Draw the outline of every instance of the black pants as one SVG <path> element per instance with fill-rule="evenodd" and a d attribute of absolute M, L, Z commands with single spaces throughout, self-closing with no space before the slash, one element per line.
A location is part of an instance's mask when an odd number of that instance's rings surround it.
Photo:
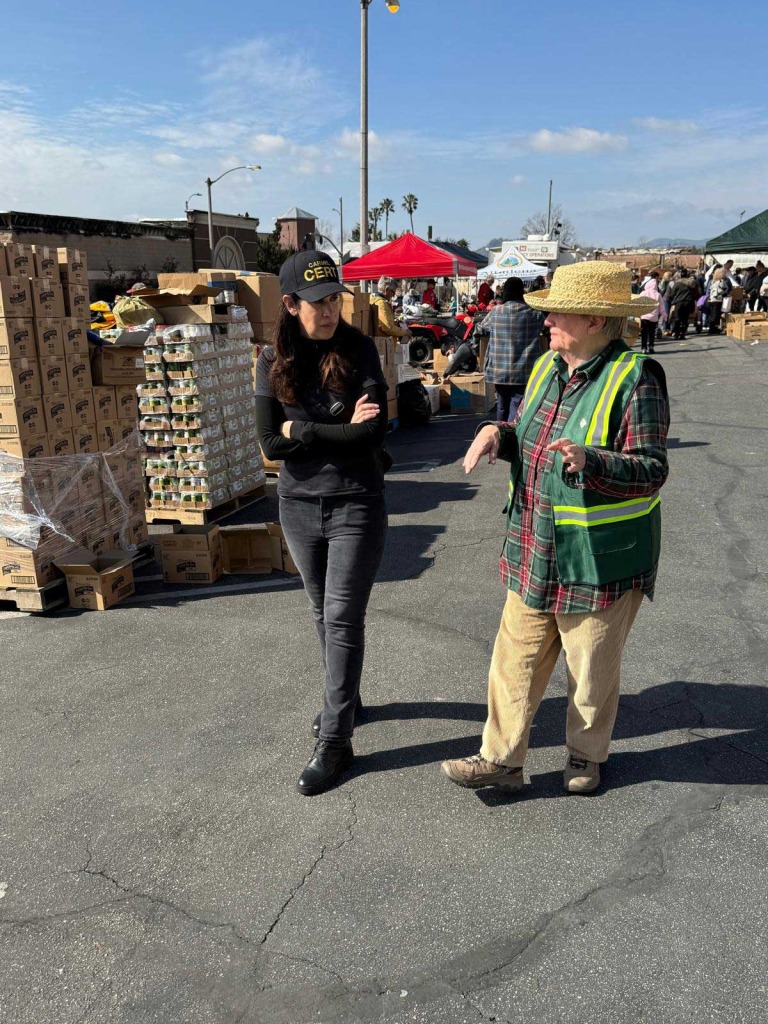
<path fill-rule="evenodd" d="M 688 330 L 689 317 L 693 311 L 692 307 L 687 306 L 675 307 L 672 323 L 673 334 L 676 339 L 681 340 L 685 338 Z"/>
<path fill-rule="evenodd" d="M 722 301 L 717 302 L 709 302 L 707 318 L 708 322 L 708 330 L 710 334 L 716 334 L 720 333 L 720 320 L 722 308 Z"/>
<path fill-rule="evenodd" d="M 525 384 L 494 384 L 497 400 L 497 412 L 496 417 L 499 422 L 511 423 L 516 415 L 524 394 Z"/>
<path fill-rule="evenodd" d="M 654 348 L 656 332 L 658 326 L 657 322 L 652 321 L 641 318 L 641 348 L 643 352 L 653 352 Z"/>
<path fill-rule="evenodd" d="M 387 516 L 383 495 L 371 496 L 360 495 L 334 498 L 280 498 L 280 520 L 290 552 L 300 572 L 311 606 L 320 643 L 325 682 L 320 738 L 334 740 L 349 739 L 353 733 L 353 722 L 364 658 L 364 627 L 368 600 L 383 553 L 387 524 Z"/>

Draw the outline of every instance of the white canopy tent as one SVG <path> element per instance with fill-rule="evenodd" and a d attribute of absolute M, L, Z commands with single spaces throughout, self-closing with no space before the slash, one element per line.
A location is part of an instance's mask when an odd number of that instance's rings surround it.
<path fill-rule="evenodd" d="M 509 246 L 507 250 L 500 254 L 494 262 L 479 270 L 477 274 L 478 280 L 482 280 L 491 275 L 495 281 L 503 281 L 511 277 L 517 277 L 524 281 L 530 281 L 539 276 L 544 277 L 549 268 L 529 262 L 514 246 Z"/>

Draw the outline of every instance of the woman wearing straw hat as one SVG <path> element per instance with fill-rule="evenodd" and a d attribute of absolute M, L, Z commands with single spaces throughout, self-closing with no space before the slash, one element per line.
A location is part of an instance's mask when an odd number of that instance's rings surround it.
<path fill-rule="evenodd" d="M 587 794 L 600 785 L 600 765 L 606 761 L 618 707 L 621 653 L 644 594 L 652 599 L 660 545 L 659 491 L 667 476 L 666 437 L 670 420 L 664 371 L 656 361 L 629 349 L 622 340 L 628 316 L 643 316 L 658 304 L 645 296 L 632 297 L 629 272 L 611 263 L 596 261 L 557 268 L 551 288 L 524 296 L 531 307 L 549 312 L 545 322 L 551 333 L 550 350 L 538 360 L 529 378 L 521 409 L 514 423 L 482 425 L 463 461 L 468 474 L 485 454 L 492 465 L 500 458 L 511 463 L 506 538 L 501 558 L 501 578 L 509 589 L 490 668 L 488 714 L 479 755 L 444 762 L 441 769 L 455 783 L 470 788 L 497 786 L 513 792 L 523 788 L 523 765 L 532 721 L 561 650 L 565 652 L 568 683 L 566 791 Z"/>

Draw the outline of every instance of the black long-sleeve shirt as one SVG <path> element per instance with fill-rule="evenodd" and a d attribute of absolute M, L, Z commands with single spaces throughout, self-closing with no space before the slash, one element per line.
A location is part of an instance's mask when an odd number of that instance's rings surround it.
<path fill-rule="evenodd" d="M 281 497 L 317 497 L 353 494 L 380 494 L 384 487 L 383 474 L 375 451 L 383 444 L 387 426 L 387 390 L 377 350 L 370 338 L 361 337 L 353 382 L 345 393 L 337 394 L 320 388 L 318 384 L 309 387 L 293 406 L 282 404 L 272 392 L 268 376 L 276 354 L 271 347 L 266 347 L 257 361 L 256 410 L 260 442 L 266 458 L 283 462 L 277 491 Z M 365 393 L 379 408 L 379 416 L 361 424 L 350 424 L 356 401 Z M 339 401 L 345 407 L 338 417 L 331 413 L 331 407 Z M 282 426 L 287 420 L 292 423 L 289 439 L 282 435 Z M 321 351 L 319 342 L 316 350 L 319 363 Z"/>

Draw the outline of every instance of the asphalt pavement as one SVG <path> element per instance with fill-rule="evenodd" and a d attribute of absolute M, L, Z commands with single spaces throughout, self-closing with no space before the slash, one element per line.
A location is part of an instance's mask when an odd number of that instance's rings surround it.
<path fill-rule="evenodd" d="M 464 791 L 441 777 L 439 760 L 476 753 L 484 720 L 487 671 L 504 598 L 497 570 L 506 479 L 502 464 L 464 476 L 460 460 L 478 420 L 453 416 L 391 435 L 395 466 L 388 479 L 390 528 L 384 564 L 370 601 L 363 689 L 368 718 L 355 734 L 355 768 L 339 788 L 311 800 L 296 793 L 295 782 L 312 749 L 310 724 L 319 706 L 321 680 L 314 631 L 301 584 L 289 576 L 227 578 L 216 588 L 164 588 L 148 569 L 133 600 L 110 611 L 27 616 L 0 605 L 0 1020 L 13 1024 L 228 1024 L 543 1022 L 547 1024 L 757 1024 L 768 1017 L 768 804 L 768 534 L 766 530 L 768 345 L 693 336 L 658 346 L 672 395 L 671 476 L 663 491 L 664 549 L 655 602 L 643 606 L 626 648 L 623 694 L 604 786 L 591 798 L 563 793 L 565 676 L 561 660 L 536 720 L 522 796 Z M 242 521 L 275 518 L 274 483 L 267 500 L 239 514 Z"/>

